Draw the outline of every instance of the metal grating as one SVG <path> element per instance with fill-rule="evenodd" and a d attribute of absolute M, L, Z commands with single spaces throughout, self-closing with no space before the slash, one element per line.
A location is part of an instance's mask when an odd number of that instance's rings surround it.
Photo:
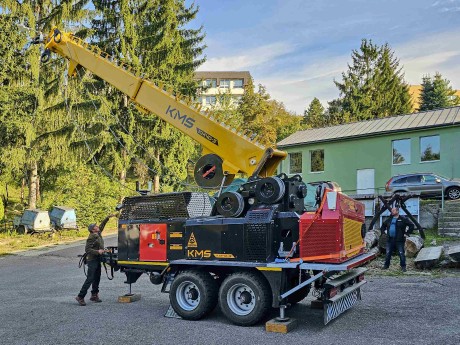
<path fill-rule="evenodd" d="M 205 193 L 200 193 L 184 192 L 182 193 L 172 193 L 149 196 L 144 196 L 128 197 L 123 200 L 123 206 L 121 213 L 120 220 L 131 220 L 180 218 L 191 218 L 203 216 L 209 216 L 212 208 L 210 203 L 209 196 Z"/>
<path fill-rule="evenodd" d="M 300 242 L 300 253 L 301 257 L 320 256 L 336 253 L 342 250 L 342 243 L 340 230 L 338 222 L 323 222 L 317 220 L 305 233 L 305 228 L 308 227 L 308 223 L 301 223 L 300 235 L 304 234 Z"/>
<path fill-rule="evenodd" d="M 360 288 L 355 290 L 336 301 L 331 303 L 325 303 L 324 310 L 324 325 L 328 324 L 331 321 L 336 318 L 347 310 L 351 308 L 358 300 L 361 300 Z"/>
<path fill-rule="evenodd" d="M 274 212 L 274 208 L 269 208 L 265 209 L 258 209 L 247 212 L 246 217 L 246 221 L 249 223 L 270 223 L 273 218 Z"/>
<path fill-rule="evenodd" d="M 245 259 L 247 261 L 265 261 L 267 256 L 267 236 L 270 229 L 270 224 L 256 223 L 254 224 L 246 224 L 244 231 L 244 237 Z"/>

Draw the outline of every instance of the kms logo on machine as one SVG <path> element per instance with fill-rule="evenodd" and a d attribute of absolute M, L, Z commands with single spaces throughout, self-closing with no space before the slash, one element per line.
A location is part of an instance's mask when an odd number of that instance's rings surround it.
<path fill-rule="evenodd" d="M 186 128 L 192 128 L 194 124 L 195 120 L 185 114 L 181 114 L 179 110 L 171 107 L 171 105 L 168 105 L 168 107 L 166 110 L 165 114 L 168 115 L 173 119 L 179 120 Z"/>
<path fill-rule="evenodd" d="M 188 241 L 187 246 L 187 257 L 192 258 L 210 258 L 211 256 L 211 251 L 209 250 L 205 250 L 189 249 L 192 248 L 197 248 L 198 246 L 196 239 L 193 233 L 194 232 L 192 232 Z"/>

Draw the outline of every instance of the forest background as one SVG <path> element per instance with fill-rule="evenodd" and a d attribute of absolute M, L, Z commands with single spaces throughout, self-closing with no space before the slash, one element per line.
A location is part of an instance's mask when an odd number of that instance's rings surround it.
<path fill-rule="evenodd" d="M 40 46 L 27 44 L 41 32 L 46 33 L 55 25 L 101 48 L 115 59 L 131 66 L 146 78 L 170 86 L 185 96 L 197 97 L 202 84 L 194 78 L 194 71 L 205 62 L 206 43 L 205 28 L 196 26 L 194 20 L 199 10 L 194 4 L 187 6 L 184 0 L 40 1 L 0 0 L 0 143 L 0 221 L 8 222 L 26 208 L 50 209 L 54 204 L 76 208 L 79 223 L 83 225 L 100 220 L 106 215 L 126 196 L 136 195 L 135 182 L 146 183 L 153 180 L 153 193 L 200 189 L 193 183 L 193 165 L 201 154 L 201 147 L 188 137 L 154 115 L 140 113 L 129 101 L 128 97 L 87 71 L 80 71 L 75 78 L 67 78 L 67 61 L 54 55 L 48 63 L 40 63 Z M 325 108 L 316 97 L 309 105 L 304 114 L 296 114 L 287 110 L 281 101 L 272 99 L 264 86 L 249 83 L 239 104 L 234 107 L 227 93 L 220 94 L 213 110 L 215 118 L 232 126 L 257 135 L 260 142 L 270 146 L 299 130 L 410 113 L 414 111 L 403 70 L 388 43 L 381 46 L 363 38 L 358 49 L 351 51 L 351 62 L 339 81 L 333 81 L 340 92 L 339 98 L 330 101 Z M 447 80 L 437 72 L 431 77 L 428 70 L 421 82 L 420 110 L 428 110 L 460 104 Z"/>

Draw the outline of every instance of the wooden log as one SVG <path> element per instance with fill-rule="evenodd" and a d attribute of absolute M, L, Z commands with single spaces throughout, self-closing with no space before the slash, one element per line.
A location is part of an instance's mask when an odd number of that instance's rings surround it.
<path fill-rule="evenodd" d="M 407 237 L 405 243 L 405 255 L 408 257 L 415 257 L 417 254 L 422 248 L 424 244 L 424 240 L 419 236 L 417 235 L 414 235 Z"/>
<path fill-rule="evenodd" d="M 380 230 L 371 230 L 366 233 L 364 238 L 365 248 L 368 250 L 373 247 L 377 244 L 380 237 Z"/>

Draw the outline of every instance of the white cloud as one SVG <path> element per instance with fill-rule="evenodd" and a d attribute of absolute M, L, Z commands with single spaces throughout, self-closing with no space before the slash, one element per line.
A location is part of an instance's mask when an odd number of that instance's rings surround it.
<path fill-rule="evenodd" d="M 204 63 L 199 69 L 201 71 L 229 71 L 242 70 L 261 65 L 266 64 L 278 57 L 293 51 L 294 47 L 286 42 L 278 42 L 270 44 L 254 48 L 255 49 L 246 50 L 240 54 L 229 56 L 215 58 L 211 58 Z"/>
<path fill-rule="evenodd" d="M 264 84 L 273 98 L 284 102 L 287 108 L 301 114 L 315 96 L 327 107 L 327 102 L 339 97 L 339 92 L 332 80 L 341 80 L 341 73 L 347 70 L 347 64 L 350 60 L 350 54 L 321 59 L 317 58 L 307 65 L 299 66 L 298 73 L 256 78 L 255 82 Z M 429 74 L 433 76 L 436 72 L 440 72 L 444 78 L 448 79 L 454 89 L 460 89 L 460 47 L 458 43 L 459 32 L 445 32 L 422 37 L 400 44 L 394 48 L 396 57 L 400 59 L 406 80 L 409 84 L 420 84 L 423 76 Z"/>

